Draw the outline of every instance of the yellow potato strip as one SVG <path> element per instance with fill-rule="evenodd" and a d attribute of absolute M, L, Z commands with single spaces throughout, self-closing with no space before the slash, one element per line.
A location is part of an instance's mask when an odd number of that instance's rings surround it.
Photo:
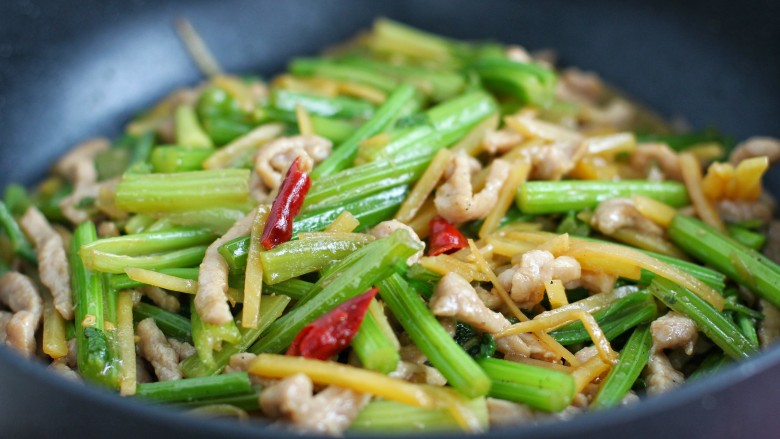
<path fill-rule="evenodd" d="M 133 310 L 132 291 L 127 290 L 118 292 L 117 303 L 117 337 L 121 362 L 120 379 L 120 395 L 125 396 L 134 395 L 136 391 L 136 354 L 134 338 L 133 319 Z"/>
<path fill-rule="evenodd" d="M 326 227 L 325 232 L 342 232 L 346 233 L 354 231 L 360 224 L 358 220 L 348 211 L 345 210 L 329 225 Z"/>
<path fill-rule="evenodd" d="M 433 257 L 425 257 L 421 258 L 419 263 L 425 268 L 443 276 L 450 272 L 455 272 L 465 279 L 469 282 L 477 281 L 484 282 L 490 280 L 488 276 L 482 272 L 473 264 L 462 261 L 450 255 L 443 254 Z"/>
<path fill-rule="evenodd" d="M 412 190 L 402 204 L 395 216 L 396 220 L 407 223 L 413 219 L 423 206 L 423 204 L 434 189 L 444 174 L 446 169 L 450 162 L 452 157 L 451 151 L 447 149 L 441 149 L 435 156 L 426 170 L 414 186 Z"/>
<path fill-rule="evenodd" d="M 559 256 L 569 250 L 570 244 L 570 237 L 568 233 L 564 233 L 556 236 L 540 244 L 536 247 L 538 250 L 542 250 L 547 251 L 551 253 L 555 256 Z"/>
<path fill-rule="evenodd" d="M 609 158 L 614 157 L 616 154 L 633 152 L 636 147 L 636 140 L 634 134 L 629 132 L 622 132 L 608 135 L 590 137 L 584 141 L 585 154 L 596 155 Z"/>
<path fill-rule="evenodd" d="M 211 155 L 203 164 L 203 168 L 207 170 L 212 169 L 220 169 L 228 167 L 235 161 L 241 157 L 260 147 L 265 143 L 281 135 L 284 130 L 284 126 L 279 123 L 270 123 L 259 126 L 248 133 L 234 140 Z"/>
<path fill-rule="evenodd" d="M 424 407 L 436 407 L 436 402 L 423 387 L 376 372 L 339 363 L 309 359 L 305 358 L 264 353 L 259 355 L 250 363 L 248 371 L 255 375 L 271 378 L 283 378 L 300 373 L 307 375 L 313 382 L 320 384 L 334 385 L 353 390 L 357 392 L 366 393 L 413 406 Z"/>
<path fill-rule="evenodd" d="M 616 240 L 634 247 L 645 250 L 670 256 L 684 260 L 690 260 L 687 254 L 682 251 L 669 241 L 660 236 L 645 233 L 636 229 L 628 228 L 622 228 L 616 230 L 611 236 Z"/>
<path fill-rule="evenodd" d="M 571 374 L 575 381 L 575 394 L 582 392 L 587 385 L 601 375 L 606 372 L 611 368 L 611 364 L 603 361 L 599 356 L 595 356 L 583 364 L 582 366 L 576 368 Z"/>
<path fill-rule="evenodd" d="M 583 268 L 590 269 L 594 266 L 593 261 L 608 264 L 600 267 L 601 271 L 612 272 L 616 270 L 607 271 L 610 262 L 615 266 L 633 265 L 647 270 L 673 281 L 697 294 L 720 311 L 724 308 L 724 299 L 719 293 L 693 276 L 643 253 L 625 246 L 606 243 L 580 241 L 572 244 L 572 248 L 566 253 L 578 260 Z"/>
<path fill-rule="evenodd" d="M 264 248 L 261 243 L 261 236 L 265 225 L 269 210 L 268 206 L 263 205 L 258 207 L 257 212 L 253 221 L 250 236 L 250 245 L 248 255 L 245 275 L 244 296 L 241 324 L 242 328 L 256 328 L 258 320 L 261 299 L 263 280 L 263 268 L 260 261 L 260 255 Z"/>
<path fill-rule="evenodd" d="M 735 185 L 733 193 L 727 193 L 727 198 L 740 200 L 755 201 L 760 197 L 762 189 L 762 177 L 769 167 L 769 159 L 765 155 L 744 160 L 740 162 L 735 171 Z"/>
<path fill-rule="evenodd" d="M 572 309 L 557 314 L 522 322 L 512 325 L 493 335 L 498 338 L 529 332 L 542 332 L 555 329 L 573 321 L 578 320 L 582 322 L 598 351 L 601 359 L 608 363 L 614 363 L 617 359 L 617 354 L 613 351 L 609 342 L 593 316 L 585 311 L 576 309 Z"/>
<path fill-rule="evenodd" d="M 200 36 L 188 20 L 183 18 L 177 20 L 175 24 L 176 29 L 186 48 L 189 53 L 201 72 L 207 76 L 212 77 L 222 74 L 222 69 Z"/>
<path fill-rule="evenodd" d="M 296 105 L 296 115 L 299 131 L 301 135 L 312 135 L 316 134 L 313 125 L 309 112 L 301 105 Z"/>
<path fill-rule="evenodd" d="M 495 235 L 490 235 L 485 240 L 492 248 L 494 255 L 497 255 L 511 258 L 516 255 L 521 254 L 534 249 L 535 245 L 505 239 Z"/>
<path fill-rule="evenodd" d="M 197 281 L 181 278 L 150 270 L 135 268 L 126 268 L 125 272 L 131 280 L 173 291 L 189 294 L 196 294 L 198 285 Z"/>
<path fill-rule="evenodd" d="M 679 154 L 681 172 L 692 203 L 699 217 L 705 222 L 720 230 L 725 230 L 725 227 L 714 207 L 704 194 L 702 186 L 702 176 L 700 167 L 698 160 L 692 155 L 688 153 Z"/>
<path fill-rule="evenodd" d="M 648 197 L 640 195 L 632 195 L 631 199 L 639 213 L 656 224 L 664 228 L 668 227 L 676 213 L 676 209 L 664 203 Z"/>
<path fill-rule="evenodd" d="M 66 337 L 66 323 L 64 319 L 54 307 L 51 295 L 47 293 L 43 293 L 43 325 L 42 348 L 43 352 L 55 360 L 68 355 L 68 349 Z"/>
<path fill-rule="evenodd" d="M 512 164 L 512 168 L 508 177 L 499 191 L 498 199 L 495 207 L 488 215 L 485 219 L 479 231 L 479 235 L 482 239 L 497 229 L 501 220 L 514 202 L 516 193 L 519 186 L 526 181 L 530 170 L 530 165 L 525 161 L 521 161 Z"/>
<path fill-rule="evenodd" d="M 491 130 L 495 130 L 499 124 L 499 118 L 498 114 L 493 114 L 478 124 L 464 137 L 449 149 L 455 152 L 462 151 L 471 156 L 477 156 L 481 150 L 483 140 L 487 132 Z"/>
<path fill-rule="evenodd" d="M 552 123 L 547 122 L 536 119 L 525 114 L 506 116 L 504 119 L 505 123 L 511 128 L 524 136 L 532 138 L 540 138 L 550 141 L 578 141 L 582 140 L 582 135 L 577 132 Z"/>
<path fill-rule="evenodd" d="M 380 104 L 384 103 L 387 97 L 386 93 L 376 88 L 367 85 L 348 82 L 336 82 L 337 93 L 360 98 L 375 104 Z"/>
<path fill-rule="evenodd" d="M 556 309 L 569 304 L 565 289 L 561 280 L 556 279 L 545 284 L 545 288 L 548 298 L 550 305 L 553 309 Z"/>

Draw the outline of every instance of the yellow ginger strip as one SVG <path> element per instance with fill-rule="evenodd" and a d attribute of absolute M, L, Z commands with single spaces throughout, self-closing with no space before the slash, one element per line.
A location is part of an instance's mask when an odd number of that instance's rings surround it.
<path fill-rule="evenodd" d="M 529 162 L 523 161 L 512 163 L 512 168 L 507 179 L 499 191 L 497 202 L 494 208 L 485 219 L 479 231 L 479 235 L 482 239 L 497 229 L 501 220 L 514 202 L 518 187 L 527 180 L 530 170 Z"/>
<path fill-rule="evenodd" d="M 326 227 L 325 232 L 337 232 L 348 233 L 353 231 L 360 225 L 359 221 L 350 212 L 345 210 L 329 225 Z"/>
<path fill-rule="evenodd" d="M 594 356 L 584 364 L 574 370 L 571 374 L 575 381 L 575 394 L 583 391 L 586 386 L 611 368 L 611 364 L 609 362 L 605 362 L 598 356 Z"/>
<path fill-rule="evenodd" d="M 125 269 L 125 272 L 131 280 L 173 291 L 189 294 L 196 294 L 198 285 L 197 281 L 178 277 L 150 270 L 130 267 Z"/>
<path fill-rule="evenodd" d="M 622 153 L 630 153 L 634 151 L 636 147 L 636 139 L 633 133 L 627 132 L 618 133 L 600 136 L 596 136 L 588 138 L 584 142 L 585 153 L 589 155 L 597 155 L 610 158 Z"/>
<path fill-rule="evenodd" d="M 436 400 L 424 387 L 414 384 L 376 372 L 330 361 L 322 361 L 298 357 L 264 353 L 259 355 L 249 364 L 248 371 L 255 375 L 271 378 L 283 378 L 300 373 L 307 375 L 313 382 L 320 384 L 334 385 L 353 390 L 357 392 L 366 393 L 413 406 L 424 407 L 434 407 L 438 405 Z"/>
<path fill-rule="evenodd" d="M 725 227 L 716 210 L 704 194 L 702 186 L 702 176 L 699 163 L 694 156 L 688 153 L 684 153 L 679 155 L 680 166 L 684 182 L 687 188 L 690 199 L 699 217 L 706 223 L 720 230 L 725 230 Z"/>
<path fill-rule="evenodd" d="M 310 92 L 320 94 L 327 96 L 336 96 L 339 92 L 339 84 L 335 81 L 318 77 L 313 77 L 305 78 L 297 77 L 287 74 L 282 74 L 273 79 L 272 86 L 274 87 L 287 89 L 297 91 Z"/>
<path fill-rule="evenodd" d="M 188 20 L 182 18 L 176 21 L 175 27 L 187 50 L 192 57 L 201 72 L 207 76 L 211 77 L 222 73 L 220 66 L 202 39 Z"/>
<path fill-rule="evenodd" d="M 211 155 L 203 164 L 203 169 L 220 169 L 229 167 L 234 162 L 243 156 L 250 153 L 265 143 L 281 135 L 284 130 L 284 126 L 279 123 L 270 123 L 259 126 L 248 133 L 234 140 Z"/>
<path fill-rule="evenodd" d="M 523 135 L 530 138 L 540 138 L 550 141 L 582 141 L 582 135 L 575 131 L 558 125 L 540 120 L 522 113 L 515 115 L 507 116 L 503 119 L 507 125 L 514 130 Z"/>
<path fill-rule="evenodd" d="M 422 206 L 416 216 L 411 221 L 407 223 L 421 239 L 427 238 L 429 234 L 429 229 L 430 221 L 438 214 L 432 198 L 428 198 Z"/>
<path fill-rule="evenodd" d="M 707 198 L 711 200 L 718 200 L 724 198 L 724 194 L 729 190 L 728 186 L 733 183 L 735 171 L 734 167 L 729 163 L 716 162 L 711 164 L 702 180 L 702 189 Z"/>
<path fill-rule="evenodd" d="M 296 105 L 296 115 L 299 131 L 301 135 L 312 135 L 316 134 L 314 129 L 312 120 L 310 115 L 306 108 L 299 104 L 300 105 Z"/>
<path fill-rule="evenodd" d="M 217 75 L 211 79 L 212 84 L 226 91 L 229 95 L 235 99 L 243 111 L 250 112 L 254 110 L 256 105 L 255 99 L 247 83 L 243 80 L 235 76 L 229 75 Z"/>
<path fill-rule="evenodd" d="M 568 233 L 564 233 L 556 236 L 538 245 L 536 248 L 540 250 L 548 251 L 557 257 L 569 250 L 570 244 L 570 237 Z"/>
<path fill-rule="evenodd" d="M 702 143 L 686 148 L 686 152 L 690 153 L 696 157 L 701 163 L 705 163 L 722 158 L 724 155 L 724 148 L 718 143 Z"/>
<path fill-rule="evenodd" d="M 117 303 L 117 338 L 121 363 L 120 374 L 120 395 L 125 396 L 134 395 L 136 391 L 136 353 L 134 340 L 133 317 L 133 308 L 132 291 L 127 290 L 118 292 Z"/>
<path fill-rule="evenodd" d="M 544 226 L 540 223 L 518 222 L 514 222 L 503 226 L 498 229 L 497 234 L 502 236 L 508 233 L 519 232 L 541 232 Z"/>
<path fill-rule="evenodd" d="M 493 335 L 498 338 L 529 332 L 541 332 L 555 329 L 573 321 L 577 320 L 581 321 L 591 338 L 599 353 L 599 357 L 607 363 L 613 363 L 617 361 L 617 354 L 613 351 L 609 342 L 593 316 L 582 310 L 573 309 L 541 318 L 537 317 L 532 320 L 516 323 Z"/>
<path fill-rule="evenodd" d="M 524 315 L 511 298 L 508 291 L 502 286 L 494 272 L 482 255 L 473 240 L 468 239 L 469 247 L 476 260 L 477 265 L 482 272 L 487 274 L 489 280 L 505 304 L 516 318 L 522 322 L 528 321 L 528 317 Z M 533 334 L 554 353 L 567 361 L 573 365 L 579 365 L 580 363 L 572 353 L 553 338 L 543 331 L 538 331 Z"/>
<path fill-rule="evenodd" d="M 667 255 L 684 260 L 689 260 L 689 256 L 669 241 L 658 235 L 650 234 L 645 233 L 636 229 L 628 228 L 622 228 L 616 230 L 611 236 L 616 240 L 634 247 L 653 252 Z"/>
<path fill-rule="evenodd" d="M 497 255 L 511 258 L 519 254 L 521 254 L 534 249 L 535 245 L 506 239 L 502 237 L 494 235 L 490 235 L 485 240 L 492 248 L 494 255 Z"/>
<path fill-rule="evenodd" d="M 611 263 L 617 266 L 624 264 L 630 264 L 647 270 L 687 288 L 697 294 L 721 312 L 724 305 L 724 299 L 719 293 L 693 276 L 642 252 L 624 246 L 606 243 L 580 241 L 574 243 L 568 254 L 579 261 L 583 269 L 595 270 L 591 261 L 597 260 L 604 263 Z M 614 270 L 608 271 L 609 265 L 601 266 L 596 267 L 603 271 L 614 273 Z"/>
<path fill-rule="evenodd" d="M 422 257 L 419 262 L 423 267 L 443 276 L 450 272 L 454 272 L 458 274 L 469 282 L 478 281 L 482 282 L 489 281 L 489 277 L 478 269 L 475 265 L 458 259 L 452 255 L 442 254 L 434 257 Z"/>
<path fill-rule="evenodd" d="M 760 197 L 762 189 L 762 177 L 769 167 L 769 160 L 767 156 L 755 157 L 741 161 L 737 166 L 735 172 L 735 183 L 733 193 L 726 193 L 727 198 L 740 200 L 755 201 Z"/>
<path fill-rule="evenodd" d="M 477 156 L 481 151 L 482 143 L 485 136 L 488 131 L 497 129 L 499 122 L 499 118 L 498 114 L 493 114 L 478 124 L 465 136 L 461 140 L 451 147 L 451 150 L 457 152 L 462 151 L 471 156 Z"/>
<path fill-rule="evenodd" d="M 574 168 L 569 172 L 568 176 L 572 178 L 583 180 L 595 180 L 604 181 L 613 180 L 620 175 L 618 167 L 615 163 L 601 156 L 595 155 L 586 155 L 577 161 Z"/>
<path fill-rule="evenodd" d="M 641 215 L 647 218 L 663 228 L 667 228 L 671 222 L 676 213 L 676 209 L 667 204 L 642 195 L 632 195 L 631 199 L 634 205 Z"/>
<path fill-rule="evenodd" d="M 411 221 L 419 212 L 427 198 L 435 188 L 447 169 L 452 157 L 452 152 L 447 149 L 441 149 L 435 156 L 426 170 L 417 182 L 395 215 L 395 219 L 404 223 Z"/>
<path fill-rule="evenodd" d="M 545 288 L 550 304 L 553 309 L 559 308 L 568 304 L 568 300 L 564 286 L 561 280 L 555 279 L 545 284 Z"/>
<path fill-rule="evenodd" d="M 251 227 L 249 252 L 247 258 L 244 289 L 244 297 L 241 324 L 242 328 L 256 328 L 257 326 L 262 293 L 263 277 L 263 269 L 260 259 L 260 255 L 264 248 L 261 243 L 261 238 L 268 214 L 269 210 L 268 206 L 259 206 Z"/>
<path fill-rule="evenodd" d="M 68 355 L 68 349 L 66 337 L 66 322 L 59 312 L 54 308 L 52 298 L 48 293 L 44 293 L 43 304 L 43 325 L 42 348 L 43 352 L 55 360 Z"/>
<path fill-rule="evenodd" d="M 387 97 L 386 93 L 376 88 L 364 84 L 360 84 L 349 82 L 345 82 L 337 81 L 336 84 L 338 93 L 355 97 L 368 101 L 375 104 L 380 104 L 384 103 Z"/>
<path fill-rule="evenodd" d="M 574 310 L 581 310 L 592 314 L 608 306 L 618 300 L 630 294 L 635 293 L 638 289 L 618 288 L 608 292 L 598 293 L 581 300 L 565 305 L 559 308 L 543 312 L 537 315 L 536 318 L 544 318 L 567 311 Z"/>

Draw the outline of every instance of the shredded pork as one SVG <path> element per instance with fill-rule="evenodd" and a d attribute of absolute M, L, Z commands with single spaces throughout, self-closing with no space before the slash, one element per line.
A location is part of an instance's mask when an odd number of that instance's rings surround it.
<path fill-rule="evenodd" d="M 67 320 L 72 320 L 74 314 L 68 261 L 63 241 L 60 235 L 54 230 L 45 217 L 36 207 L 30 207 L 19 221 L 21 227 L 30 240 L 34 243 L 38 260 L 38 267 L 41 281 L 50 291 L 53 297 L 54 306 L 62 317 Z"/>
<path fill-rule="evenodd" d="M 763 156 L 767 156 L 771 163 L 776 163 L 780 158 L 780 140 L 772 137 L 752 137 L 737 145 L 732 151 L 729 156 L 729 162 L 736 166 L 742 161 L 751 158 Z"/>
<path fill-rule="evenodd" d="M 644 234 L 659 236 L 663 235 L 663 229 L 642 215 L 637 209 L 631 199 L 625 198 L 615 198 L 600 203 L 593 214 L 590 225 L 606 235 L 611 235 L 620 229 L 627 228 L 636 230 Z"/>
<path fill-rule="evenodd" d="M 4 304 L 13 312 L 13 316 L 5 323 L 5 340 L 8 345 L 25 356 L 30 357 L 35 355 L 36 347 L 35 332 L 41 319 L 42 309 L 42 301 L 35 286 L 27 276 L 16 272 L 8 272 L 0 278 L 0 303 Z"/>
<path fill-rule="evenodd" d="M 554 257 L 548 250 L 532 250 L 522 255 L 521 263 L 501 273 L 498 278 L 503 287 L 511 292 L 512 299 L 522 308 L 530 308 L 539 303 L 544 298 L 545 284 L 555 279 L 560 280 L 565 284 L 580 279 L 582 272 L 579 262 L 574 258 L 567 256 Z"/>
<path fill-rule="evenodd" d="M 484 188 L 475 195 L 472 184 L 472 172 L 474 165 L 474 160 L 464 153 L 460 152 L 454 156 L 446 181 L 436 191 L 434 202 L 437 211 L 444 219 L 454 224 L 460 224 L 467 221 L 484 218 L 496 206 L 499 191 L 509 175 L 510 165 L 505 161 L 498 159 L 493 161 Z"/>
<path fill-rule="evenodd" d="M 233 317 L 228 304 L 227 296 L 229 267 L 223 257 L 218 252 L 219 247 L 231 240 L 249 233 L 256 213 L 256 209 L 238 221 L 229 229 L 227 233 L 215 241 L 207 248 L 205 256 L 199 268 L 198 289 L 194 302 L 197 311 L 204 322 L 219 325 L 225 324 L 232 321 Z"/>
<path fill-rule="evenodd" d="M 638 172 L 643 173 L 652 168 L 654 164 L 660 167 L 665 177 L 669 179 L 680 181 L 682 180 L 682 173 L 677 153 L 664 143 L 644 143 L 638 145 L 632 154 L 630 160 L 632 167 Z"/>
<path fill-rule="evenodd" d="M 411 227 L 397 220 L 390 220 L 388 221 L 383 221 L 370 230 L 369 234 L 378 239 L 390 236 L 395 230 L 402 229 L 408 232 L 413 240 L 421 245 L 421 250 L 411 256 L 407 260 L 407 264 L 411 266 L 419 261 L 424 254 L 425 244 Z"/>
<path fill-rule="evenodd" d="M 330 154 L 333 146 L 331 141 L 322 137 L 313 135 L 299 135 L 290 137 L 284 137 L 268 142 L 259 149 L 255 157 L 255 171 L 261 178 L 264 184 L 270 189 L 274 189 L 280 186 L 284 173 L 298 156 L 302 153 L 307 154 L 315 164 L 324 161 Z"/>
<path fill-rule="evenodd" d="M 170 381 L 182 379 L 182 375 L 179 369 L 179 355 L 170 344 L 163 333 L 157 326 L 155 322 L 152 318 L 147 318 L 138 323 L 137 328 L 137 333 L 142 356 L 151 364 L 159 381 Z"/>

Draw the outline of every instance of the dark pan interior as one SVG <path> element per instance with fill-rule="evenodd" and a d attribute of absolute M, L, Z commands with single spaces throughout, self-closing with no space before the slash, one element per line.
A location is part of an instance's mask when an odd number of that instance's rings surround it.
<path fill-rule="evenodd" d="M 118 1 L 83 0 L 78 2 L 19 0 L 3 0 L 0 11 L 0 188 L 15 180 L 30 184 L 42 177 L 54 159 L 75 143 L 90 136 L 119 134 L 124 121 L 176 86 L 192 85 L 201 79 L 173 31 L 173 19 L 187 16 L 228 71 L 272 74 L 281 70 L 290 56 L 313 53 L 368 26 L 373 18 L 382 14 L 447 36 L 521 43 L 531 49 L 547 47 L 557 49 L 563 63 L 597 71 L 618 87 L 666 116 L 682 116 L 695 128 L 715 126 L 739 139 L 756 134 L 780 136 L 780 3 L 770 0 L 734 2 L 729 0 L 661 1 L 469 1 L 465 0 L 375 1 L 342 0 Z M 576 437 L 597 433 L 603 438 L 676 436 L 683 437 L 778 437 L 780 417 L 774 415 L 780 396 L 774 385 L 780 378 L 780 350 L 774 349 L 717 377 L 691 384 L 684 389 L 623 410 L 589 415 L 564 423 L 496 430 L 490 437 Z M 64 381 L 0 348 L 0 437 L 221 438 L 288 436 L 278 430 L 183 418 L 166 409 L 153 408 Z M 775 173 L 768 184 L 778 194 L 780 183 Z"/>

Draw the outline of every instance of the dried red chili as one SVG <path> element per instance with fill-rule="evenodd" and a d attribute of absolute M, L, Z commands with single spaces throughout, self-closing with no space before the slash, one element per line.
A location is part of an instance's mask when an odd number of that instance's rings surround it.
<path fill-rule="evenodd" d="M 368 309 L 370 302 L 378 292 L 378 288 L 374 287 L 366 292 L 348 300 L 303 328 L 297 335 L 288 349 L 287 355 L 298 356 L 315 359 L 325 360 L 338 353 L 349 345 L 359 328 Z"/>
<path fill-rule="evenodd" d="M 429 222 L 429 239 L 430 247 L 428 252 L 428 256 L 434 256 L 445 253 L 446 254 L 452 253 L 467 246 L 467 240 L 459 230 L 440 216 L 436 216 Z"/>
<path fill-rule="evenodd" d="M 274 200 L 261 236 L 261 243 L 268 251 L 279 244 L 290 240 L 292 236 L 293 221 L 301 209 L 306 195 L 311 185 L 311 179 L 308 174 L 310 167 L 310 161 L 303 161 L 300 155 L 292 163 L 282 183 L 278 194 Z"/>

